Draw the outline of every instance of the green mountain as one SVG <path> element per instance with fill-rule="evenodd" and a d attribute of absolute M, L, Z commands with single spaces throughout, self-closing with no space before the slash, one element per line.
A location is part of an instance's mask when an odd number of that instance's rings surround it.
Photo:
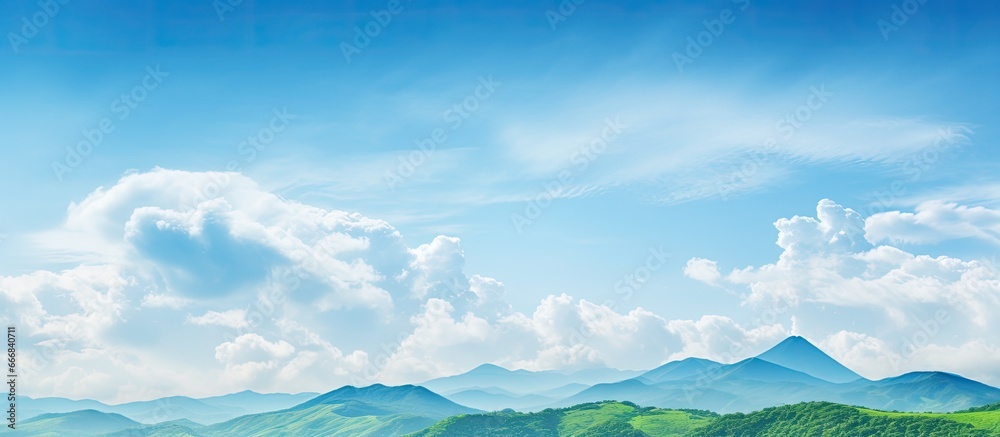
<path fill-rule="evenodd" d="M 351 401 L 359 402 L 387 412 L 412 414 L 430 417 L 446 417 L 452 415 L 477 412 L 477 410 L 462 406 L 450 401 L 423 387 L 411 385 L 395 386 L 386 386 L 379 383 L 365 387 L 346 386 L 328 393 L 316 397 L 311 400 L 291 408 L 291 410 L 300 410 L 321 405 L 336 405 Z"/>
<path fill-rule="evenodd" d="M 315 397 L 319 393 L 283 394 L 262 394 L 248 391 L 225 395 L 198 399 L 182 396 L 167 397 L 146 401 L 140 401 L 114 405 L 110 405 L 92 400 L 73 400 L 53 397 L 41 398 L 19 397 L 19 408 L 21 416 L 28 418 L 47 413 L 63 413 L 90 409 L 102 412 L 119 414 L 141 423 L 152 424 L 181 419 L 187 419 L 198 423 L 211 424 L 229 420 L 243 415 L 284 409 L 299 404 Z"/>
<path fill-rule="evenodd" d="M 244 416 L 222 423 L 198 429 L 196 433 L 207 436 L 238 436 L 242 437 L 275 435 L 316 436 L 388 436 L 399 435 L 419 430 L 449 416 L 475 413 L 479 411 L 456 404 L 422 387 L 409 385 L 393 387 L 377 384 L 365 387 L 346 386 L 285 410 Z"/>
<path fill-rule="evenodd" d="M 723 416 L 697 431 L 699 435 L 723 436 L 742 436 L 781 437 L 794 435 L 809 436 L 878 436 L 882 437 L 933 436 L 952 437 L 975 436 L 1000 436 L 1000 415 L 990 413 L 893 413 L 824 402 L 812 402 L 771 408 L 748 414 L 735 413 Z"/>
<path fill-rule="evenodd" d="M 82 410 L 74 412 L 42 414 L 18 423 L 15 431 L 4 430 L 3 436 L 71 437 L 101 435 L 141 426 L 141 424 L 121 415 L 112 413 L 106 413 L 94 410 Z"/>

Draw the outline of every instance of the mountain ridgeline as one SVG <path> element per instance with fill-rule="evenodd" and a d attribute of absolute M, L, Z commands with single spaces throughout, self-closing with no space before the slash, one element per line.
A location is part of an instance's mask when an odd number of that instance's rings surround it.
<path fill-rule="evenodd" d="M 38 414 L 18 423 L 18 429 L 7 436 L 259 436 L 282 435 L 311 436 L 590 436 L 758 436 L 813 435 L 835 436 L 882 435 L 1000 436 L 1000 389 L 946 372 L 914 372 L 878 380 L 866 380 L 800 337 L 791 337 L 761 354 L 729 365 L 697 357 L 674 361 L 644 372 L 609 369 L 591 369 L 574 372 L 511 370 L 488 364 L 459 375 L 431 380 L 419 385 L 354 387 L 349 385 L 323 394 L 309 393 L 292 395 L 246 392 L 201 399 L 177 397 L 110 406 L 96 401 L 53 398 L 27 399 L 23 410 Z"/>
<path fill-rule="evenodd" d="M 880 409 L 919 412 L 944 412 L 960 410 L 990 403 L 1000 399 L 1000 389 L 946 372 L 914 372 L 879 380 L 868 380 L 850 370 L 801 337 L 791 337 L 759 355 L 733 364 L 725 364 L 694 358 L 668 363 L 628 380 L 594 385 L 549 406 L 564 407 L 582 403 L 606 400 L 626 400 L 640 404 L 663 408 L 704 409 L 721 413 L 748 412 L 770 407 L 802 402 L 822 401 Z"/>

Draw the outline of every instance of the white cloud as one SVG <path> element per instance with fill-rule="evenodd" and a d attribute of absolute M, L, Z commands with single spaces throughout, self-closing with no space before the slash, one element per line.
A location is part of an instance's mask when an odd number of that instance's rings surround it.
<path fill-rule="evenodd" d="M 729 282 L 749 285 L 751 293 L 748 298 L 749 302 L 785 301 L 793 305 L 810 302 L 852 307 L 869 307 L 883 310 L 896 323 L 907 323 L 908 315 L 922 305 L 945 305 L 963 313 L 980 327 L 999 321 L 992 315 L 1000 306 L 997 292 L 1000 288 L 1000 276 L 985 263 L 941 256 L 914 255 L 890 246 L 871 247 L 860 235 L 863 224 L 858 213 L 824 199 L 817 208 L 817 218 L 796 216 L 791 219 L 780 219 L 774 224 L 778 231 L 778 245 L 784 249 L 776 263 L 736 270 L 726 276 Z"/>
<path fill-rule="evenodd" d="M 731 363 L 759 353 L 779 342 L 790 334 L 788 330 L 780 324 L 762 325 L 751 328 L 744 328 L 728 317 L 715 315 L 706 315 L 697 320 L 675 320 L 668 323 L 669 331 L 680 338 L 683 348 L 671 355 L 670 359 L 680 359 L 692 356 L 706 358 L 722 362 Z"/>
<path fill-rule="evenodd" d="M 923 370 L 936 370 L 954 373 L 996 386 L 1000 384 L 1000 376 L 995 372 L 1000 366 L 1000 348 L 981 339 L 967 340 L 954 345 L 941 344 L 935 333 L 925 332 L 923 337 L 915 333 L 888 342 L 865 334 L 845 330 L 832 334 L 819 344 L 833 357 L 862 375 L 871 379 L 878 379 L 895 376 L 906 371 Z"/>
<path fill-rule="evenodd" d="M 413 258 L 410 266 L 415 274 L 414 290 L 418 298 L 423 298 L 429 295 L 444 296 L 454 295 L 460 291 L 468 288 L 468 282 L 462 271 L 465 261 L 459 238 L 444 236 L 438 236 L 432 242 L 419 246 L 411 251 Z"/>
<path fill-rule="evenodd" d="M 222 312 L 209 311 L 200 316 L 188 316 L 187 321 L 197 325 L 215 325 L 237 329 L 246 328 L 248 324 L 245 310 L 234 309 Z"/>
<path fill-rule="evenodd" d="M 179 309 L 191 304 L 191 300 L 175 296 L 164 294 L 150 293 L 143 297 L 140 305 L 143 307 L 158 308 L 168 308 Z"/>
<path fill-rule="evenodd" d="M 671 359 L 699 356 L 735 361 L 776 343 L 788 332 L 778 324 L 746 329 L 728 317 L 707 316 L 697 321 L 682 320 L 670 321 L 639 307 L 624 314 L 611 308 L 562 294 L 545 297 L 532 314 L 513 313 L 495 320 L 488 320 L 469 313 L 459 316 L 451 305 L 443 301 L 432 300 L 421 315 L 414 318 L 417 329 L 402 341 L 402 346 L 390 357 L 380 377 L 390 381 L 417 381 L 468 370 L 484 362 L 497 363 L 509 367 L 533 370 L 574 369 L 603 366 L 625 369 L 649 369 Z"/>
<path fill-rule="evenodd" d="M 949 359 L 931 360 L 931 354 L 952 350 L 990 362 L 997 345 L 977 334 L 997 329 L 1000 322 L 1000 273 L 985 262 L 942 256 L 916 255 L 888 245 L 873 246 L 861 237 L 865 224 L 856 212 L 824 199 L 818 204 L 816 217 L 796 217 L 775 221 L 779 244 L 783 251 L 776 262 L 734 270 L 724 278 L 730 283 L 746 285 L 750 289 L 744 300 L 749 307 L 773 306 L 782 308 L 793 316 L 804 313 L 817 315 L 809 318 L 796 317 L 796 329 L 813 330 L 836 326 L 836 333 L 828 334 L 822 345 L 835 356 L 868 377 L 883 377 L 914 370 L 943 369 L 998 382 L 1000 376 L 977 365 L 965 365 Z M 876 317 L 867 317 L 868 332 L 844 330 L 845 323 L 856 318 L 824 315 L 824 310 L 838 314 L 837 308 L 858 309 Z M 923 213 L 923 223 L 944 218 L 929 207 L 914 215 L 895 213 L 870 219 L 868 229 L 883 229 L 887 219 L 916 220 Z M 948 212 L 983 214 L 945 205 L 936 205 Z"/>
<path fill-rule="evenodd" d="M 826 337 L 817 345 L 832 357 L 859 374 L 870 379 L 879 379 L 900 374 L 902 361 L 899 350 L 895 350 L 883 340 L 861 333 L 842 330 Z"/>
<path fill-rule="evenodd" d="M 294 346 L 282 340 L 271 342 L 256 334 L 244 334 L 231 341 L 225 342 L 215 348 L 215 358 L 221 362 L 230 363 L 240 363 L 248 361 L 265 361 L 290 356 L 295 350 Z"/>
<path fill-rule="evenodd" d="M 0 277 L 0 313 L 6 320 L 13 321 L 30 332 L 45 337 L 58 337 L 82 346 L 95 344 L 105 331 L 122 320 L 123 313 L 127 305 L 126 292 L 133 285 L 133 280 L 122 276 L 118 268 L 111 266 L 81 266 L 58 273 L 40 271 L 25 275 L 10 277 Z"/>
<path fill-rule="evenodd" d="M 683 269 L 684 275 L 695 280 L 703 282 L 710 285 L 716 285 L 721 276 L 717 263 L 708 259 L 698 258 L 690 258 Z"/>
<path fill-rule="evenodd" d="M 918 205 L 914 213 L 895 211 L 879 213 L 868 218 L 865 223 L 866 237 L 874 243 L 883 242 L 929 244 L 953 239 L 970 238 L 978 239 L 1000 245 L 1000 210 L 977 206 L 972 207 L 938 201 L 927 201 Z"/>
<path fill-rule="evenodd" d="M 440 375 L 453 374 L 476 361 L 489 358 L 475 352 L 486 352 L 487 345 L 494 340 L 497 333 L 487 320 L 468 313 L 456 318 L 454 314 L 455 308 L 449 303 L 439 298 L 430 298 L 425 305 L 423 313 L 415 315 L 412 320 L 415 328 L 411 334 L 401 342 L 387 362 L 380 376 L 391 381 L 414 381 Z"/>

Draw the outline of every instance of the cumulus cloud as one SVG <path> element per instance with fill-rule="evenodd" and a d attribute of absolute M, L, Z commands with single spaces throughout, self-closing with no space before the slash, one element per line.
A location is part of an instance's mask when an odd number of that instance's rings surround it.
<path fill-rule="evenodd" d="M 877 379 L 895 376 L 905 371 L 918 370 L 943 370 L 995 385 L 1000 381 L 995 369 L 1000 368 L 1000 349 L 995 345 L 981 339 L 966 340 L 954 345 L 942 344 L 934 332 L 914 331 L 908 335 L 885 340 L 873 337 L 867 334 L 842 330 L 827 337 L 819 344 L 833 357 L 862 375 L 872 379 Z"/>
<path fill-rule="evenodd" d="M 668 323 L 668 330 L 680 338 L 683 348 L 671 355 L 671 359 L 680 359 L 692 356 L 706 358 L 728 363 L 734 362 L 757 354 L 779 342 L 791 333 L 781 324 L 762 325 L 749 329 L 741 326 L 733 320 L 725 316 L 709 315 L 696 320 L 675 320 Z"/>
<path fill-rule="evenodd" d="M 249 361 L 264 361 L 279 358 L 286 357 L 292 354 L 296 350 L 292 345 L 282 340 L 275 342 L 271 342 L 256 334 L 244 334 L 231 341 L 223 343 L 216 347 L 215 354 L 216 359 L 222 362 L 231 363 L 235 362 L 237 363 Z"/>
<path fill-rule="evenodd" d="M 874 243 L 883 242 L 928 244 L 954 239 L 969 238 L 978 239 L 995 244 L 1000 244 L 1000 210 L 977 206 L 972 207 L 938 201 L 928 201 L 918 204 L 914 213 L 893 211 L 876 214 L 867 219 L 865 225 L 866 237 Z"/>
<path fill-rule="evenodd" d="M 14 277 L 0 277 L 0 312 L 6 320 L 13 321 L 30 332 L 43 337 L 58 337 L 64 341 L 83 346 L 96 344 L 102 334 L 109 328 L 122 320 L 124 310 L 128 304 L 125 292 L 134 285 L 134 279 L 123 276 L 118 268 L 111 266 L 82 266 L 60 272 L 41 271 Z"/>
<path fill-rule="evenodd" d="M 390 380 L 420 380 L 443 374 L 453 374 L 470 369 L 485 361 L 530 370 L 577 369 L 596 367 L 609 367 L 625 369 L 649 369 L 671 359 L 699 356 L 732 362 L 746 357 L 780 341 L 787 332 L 781 325 L 766 325 L 748 328 L 724 316 L 707 316 L 700 320 L 668 320 L 642 308 L 620 313 L 607 306 L 561 294 L 544 297 L 532 314 L 513 313 L 492 321 L 468 313 L 457 317 L 454 307 L 444 301 L 432 300 L 426 307 L 424 313 L 414 319 L 418 328 L 401 342 L 401 346 L 390 359 L 382 375 Z"/>
<path fill-rule="evenodd" d="M 778 245 L 784 249 L 777 262 L 733 271 L 726 279 L 732 283 L 749 285 L 748 302 L 783 301 L 793 305 L 808 302 L 854 307 L 869 307 L 884 310 L 896 323 L 908 323 L 918 308 L 945 305 L 962 313 L 982 328 L 994 320 L 993 314 L 1000 308 L 1000 276 L 985 263 L 942 256 L 915 255 L 891 246 L 873 247 L 862 238 L 863 221 L 856 212 L 824 199 L 817 205 L 817 218 L 796 216 L 790 219 L 780 219 L 774 224 L 778 231 Z"/>
<path fill-rule="evenodd" d="M 186 387 L 146 386 L 171 391 L 162 394 L 196 394 L 201 390 L 253 389 L 264 390 L 312 390 L 345 381 L 368 363 L 363 350 L 410 326 L 411 308 L 420 308 L 417 278 L 457 278 L 467 296 L 482 292 L 484 302 L 494 298 L 502 284 L 481 280 L 475 292 L 461 271 L 464 265 L 458 239 L 441 237 L 424 250 L 407 248 L 397 230 L 385 222 L 353 213 L 323 209 L 289 201 L 259 189 L 253 181 L 237 173 L 198 173 L 159 169 L 148 172 L 126 174 L 114 186 L 100 188 L 70 207 L 63 226 L 34 236 L 46 253 L 73 254 L 64 258 L 86 260 L 83 266 L 61 272 L 44 271 L 0 279 L 0 312 L 22 330 L 27 361 L 37 357 L 40 381 L 66 374 L 71 352 L 103 351 L 169 369 L 181 349 L 199 375 L 207 377 Z M 136 380 L 120 359 L 94 359 L 93 367 L 122 380 L 121 389 L 103 400 L 120 401 L 141 391 L 129 391 L 123 381 Z M 242 359 L 249 351 L 291 351 L 266 359 Z M 345 354 L 328 340 L 345 338 L 355 341 Z M 47 390 L 33 395 L 60 395 L 59 385 L 33 384 Z M 457 251 L 454 269 L 447 264 L 447 249 Z M 308 328 L 290 329 L 292 318 Z M 87 236 L 83 245 L 77 239 L 66 236 Z M 336 317 L 323 313 L 341 311 Z M 218 307 L 243 309 L 220 311 Z"/>
<path fill-rule="evenodd" d="M 991 362 L 995 344 L 979 338 L 976 333 L 996 329 L 1000 323 L 1000 273 L 987 262 L 950 257 L 913 254 L 889 245 L 872 245 L 868 240 L 878 242 L 889 236 L 906 234 L 900 230 L 902 222 L 943 225 L 952 221 L 988 217 L 989 211 L 968 209 L 942 204 L 929 204 L 915 214 L 895 212 L 870 218 L 867 223 L 855 211 L 827 200 L 818 203 L 816 217 L 798 216 L 776 220 L 775 226 L 778 232 L 777 244 L 784 250 L 774 263 L 734 270 L 723 279 L 728 282 L 749 287 L 743 302 L 751 308 L 777 307 L 793 315 L 802 313 L 822 315 L 824 311 L 838 312 L 838 308 L 854 309 L 870 316 L 859 319 L 869 328 L 869 332 L 847 331 L 841 327 L 848 321 L 841 316 L 836 323 L 829 323 L 829 316 L 805 318 L 796 316 L 796 330 L 814 330 L 822 326 L 841 326 L 823 341 L 823 347 L 865 375 L 882 377 L 918 369 L 945 369 L 969 375 L 981 375 L 987 382 L 1000 379 L 976 366 L 959 365 L 951 360 L 930 360 L 930 353 L 960 348 L 963 353 Z M 958 225 L 956 233 L 966 235 L 971 233 Z M 947 318 L 947 323 L 940 322 L 937 317 Z"/>
<path fill-rule="evenodd" d="M 684 275 L 688 277 L 705 283 L 711 285 L 716 285 L 721 276 L 717 263 L 708 259 L 698 258 L 690 258 L 683 269 Z"/>

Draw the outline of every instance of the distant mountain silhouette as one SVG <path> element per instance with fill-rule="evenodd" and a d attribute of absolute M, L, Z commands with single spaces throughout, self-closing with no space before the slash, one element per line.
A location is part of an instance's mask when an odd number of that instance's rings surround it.
<path fill-rule="evenodd" d="M 77 436 L 88 436 L 102 434 L 108 434 L 128 429 L 142 426 L 143 425 L 119 414 L 107 413 L 89 409 L 64 413 L 47 413 L 19 422 L 15 431 L 4 429 L 3 436 L 33 436 L 46 435 L 72 437 Z"/>
<path fill-rule="evenodd" d="M 660 382 L 664 381 L 684 379 L 722 366 L 722 364 L 717 362 L 705 359 L 691 357 L 678 361 L 673 361 L 641 374 L 639 378 L 643 379 L 649 382 Z"/>
<path fill-rule="evenodd" d="M 319 393 L 285 394 L 281 393 L 263 394 L 250 391 L 198 399 L 182 396 L 173 396 L 149 400 L 110 405 L 94 400 L 73 400 L 55 397 L 37 398 L 19 397 L 18 409 L 22 417 L 28 418 L 45 413 L 62 413 L 89 409 L 107 413 L 119 414 L 138 422 L 150 424 L 183 419 L 187 419 L 202 424 L 213 424 L 232 419 L 243 415 L 282 409 L 290 407 L 315 397 Z"/>
<path fill-rule="evenodd" d="M 590 385 L 597 383 L 619 381 L 642 374 L 642 371 L 637 371 L 602 368 L 585 369 L 572 372 L 549 371 L 532 371 L 521 369 L 511 370 L 492 364 L 483 364 L 467 372 L 461 374 L 433 379 L 419 384 L 439 393 L 446 393 L 470 389 L 483 389 L 487 387 L 498 387 L 514 394 L 533 393 L 540 390 L 547 390 L 574 383 L 580 383 Z"/>
<path fill-rule="evenodd" d="M 721 413 L 751 411 L 769 407 L 808 401 L 830 401 L 873 408 L 906 411 L 954 411 L 1000 401 L 1000 389 L 945 372 L 916 372 L 876 381 L 865 379 L 827 355 L 803 338 L 795 336 L 786 339 L 760 355 L 727 365 L 699 358 L 690 358 L 664 364 L 633 379 L 614 383 L 598 384 L 562 400 L 552 403 L 546 407 L 565 407 L 586 402 L 609 400 L 628 401 L 665 408 L 688 408 L 705 409 Z"/>
<path fill-rule="evenodd" d="M 802 336 L 791 336 L 763 353 L 759 354 L 757 358 L 794 370 L 834 383 L 844 383 L 858 380 L 862 377 L 841 364 L 816 347 Z"/>
<path fill-rule="evenodd" d="M 394 386 L 376 384 L 366 387 L 347 386 L 318 396 L 308 401 L 285 410 L 243 416 L 226 422 L 198 429 L 198 433 L 208 435 L 238 436 L 283 434 L 288 435 L 330 435 L 340 431 L 343 435 L 399 435 L 420 430 L 446 417 L 462 414 L 476 413 L 481 411 L 454 403 L 423 387 L 410 385 Z"/>
<path fill-rule="evenodd" d="M 457 404 L 431 391 L 424 387 L 411 385 L 393 386 L 386 386 L 379 383 L 365 387 L 346 386 L 328 393 L 317 396 L 311 400 L 290 408 L 290 410 L 300 410 L 319 405 L 343 404 L 349 401 L 360 402 L 374 407 L 381 408 L 388 412 L 405 413 L 429 417 L 445 417 L 453 415 L 477 412 L 477 410 Z"/>

